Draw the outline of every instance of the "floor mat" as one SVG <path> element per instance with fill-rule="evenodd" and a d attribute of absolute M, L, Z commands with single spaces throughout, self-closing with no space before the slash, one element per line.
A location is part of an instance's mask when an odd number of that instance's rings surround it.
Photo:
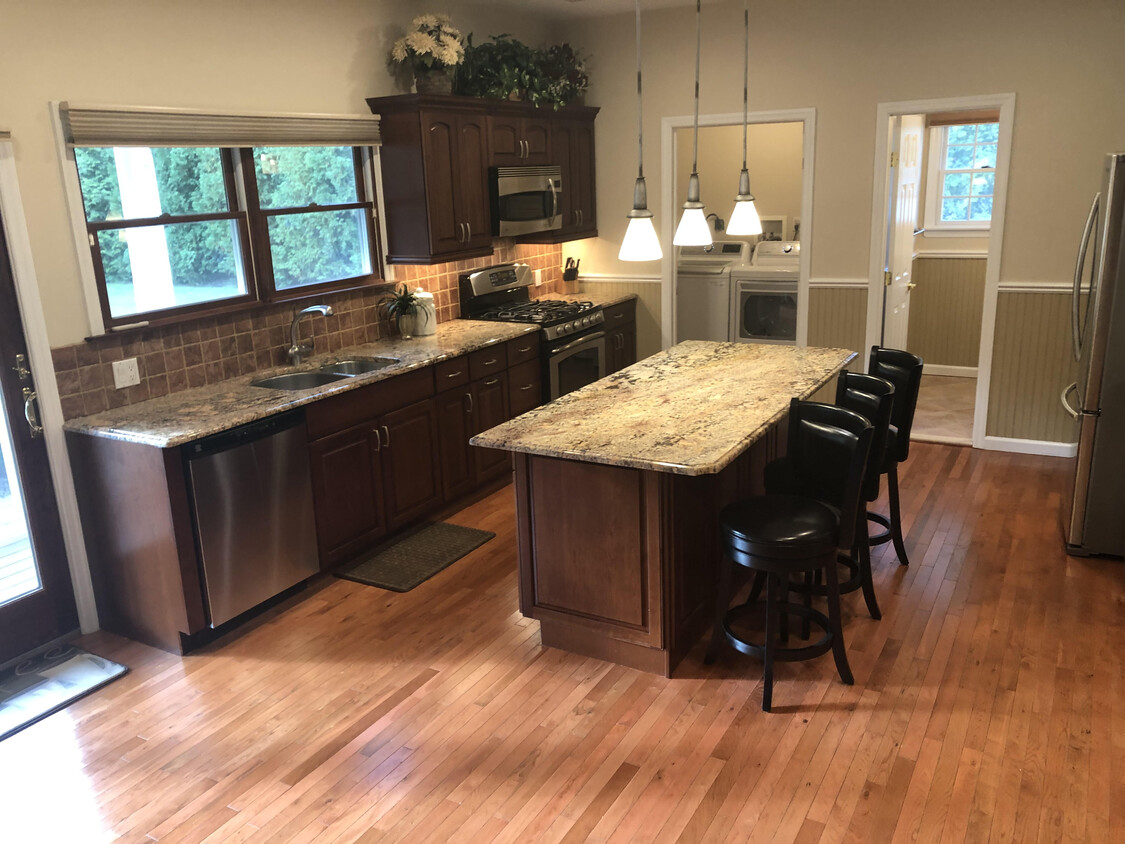
<path fill-rule="evenodd" d="M 346 570 L 337 573 L 338 577 L 398 592 L 407 592 L 493 538 L 496 533 L 439 522 L 428 525 Z"/>
<path fill-rule="evenodd" d="M 49 650 L 0 673 L 0 741 L 64 707 L 128 672 L 127 667 L 95 655 L 75 646 L 60 646 Z"/>

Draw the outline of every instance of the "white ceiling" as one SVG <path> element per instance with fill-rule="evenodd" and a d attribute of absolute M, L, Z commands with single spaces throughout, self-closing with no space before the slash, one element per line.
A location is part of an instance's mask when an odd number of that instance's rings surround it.
<path fill-rule="evenodd" d="M 523 11 L 538 12 L 557 18 L 588 18 L 605 17 L 634 11 L 634 0 L 470 0 L 478 5 L 503 6 Z M 693 0 L 641 0 L 642 11 L 680 6 L 689 7 L 694 5 Z M 704 6 L 724 1 L 722 0 L 702 0 Z"/>

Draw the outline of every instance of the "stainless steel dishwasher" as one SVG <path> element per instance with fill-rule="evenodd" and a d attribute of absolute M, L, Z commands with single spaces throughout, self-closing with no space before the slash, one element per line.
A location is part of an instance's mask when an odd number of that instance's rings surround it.
<path fill-rule="evenodd" d="M 264 419 L 193 443 L 189 450 L 188 467 L 206 600 L 213 628 L 319 572 L 306 428 L 302 410 Z"/>

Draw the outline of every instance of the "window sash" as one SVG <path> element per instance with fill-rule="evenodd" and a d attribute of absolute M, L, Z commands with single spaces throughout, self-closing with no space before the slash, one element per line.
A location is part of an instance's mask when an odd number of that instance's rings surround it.
<path fill-rule="evenodd" d="M 971 193 L 972 177 L 977 174 L 995 174 L 995 168 L 945 168 L 949 127 L 960 125 L 977 125 L 994 121 L 983 120 L 971 122 L 965 121 L 937 123 L 930 128 L 930 152 L 927 170 L 926 197 L 924 216 L 924 226 L 926 230 L 951 232 L 962 231 L 966 234 L 987 234 L 991 226 L 991 220 L 942 220 L 943 199 L 964 199 L 968 201 L 971 215 L 971 201 L 976 198 L 992 197 L 989 195 L 975 195 Z M 945 177 L 950 174 L 967 174 L 970 179 L 970 194 L 944 195 Z M 976 148 L 981 145 L 974 134 L 974 143 L 954 145 L 972 147 L 974 160 L 976 160 Z"/>

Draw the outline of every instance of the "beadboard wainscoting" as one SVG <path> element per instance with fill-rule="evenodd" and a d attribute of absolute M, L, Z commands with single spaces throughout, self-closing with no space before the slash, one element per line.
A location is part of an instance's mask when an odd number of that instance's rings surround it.
<path fill-rule="evenodd" d="M 849 349 L 857 352 L 857 356 L 847 368 L 854 371 L 864 371 L 866 367 L 866 343 L 865 328 L 867 304 L 867 279 L 812 279 L 809 284 L 808 341 L 809 346 L 833 347 Z"/>
<path fill-rule="evenodd" d="M 1068 285 L 1001 283 L 998 299 L 990 390 L 986 429 L 987 447 L 1013 451 L 1031 451 L 1063 455 L 1072 453 L 1077 432 L 1074 423 L 1061 407 L 1059 397 L 1065 386 L 1075 380 L 1078 370 L 1071 351 L 1071 293 Z"/>
<path fill-rule="evenodd" d="M 975 375 L 978 364 L 987 256 L 962 257 L 926 256 L 915 257 L 912 267 L 912 277 L 916 286 L 911 293 L 908 334 L 908 349 L 925 360 L 927 370 L 933 374 Z"/>
<path fill-rule="evenodd" d="M 660 276 L 582 274 L 579 278 L 578 294 L 594 288 L 599 295 L 622 296 L 633 294 L 637 295 L 636 321 L 637 325 L 637 359 L 641 360 L 661 350 L 661 329 L 662 309 Z"/>

